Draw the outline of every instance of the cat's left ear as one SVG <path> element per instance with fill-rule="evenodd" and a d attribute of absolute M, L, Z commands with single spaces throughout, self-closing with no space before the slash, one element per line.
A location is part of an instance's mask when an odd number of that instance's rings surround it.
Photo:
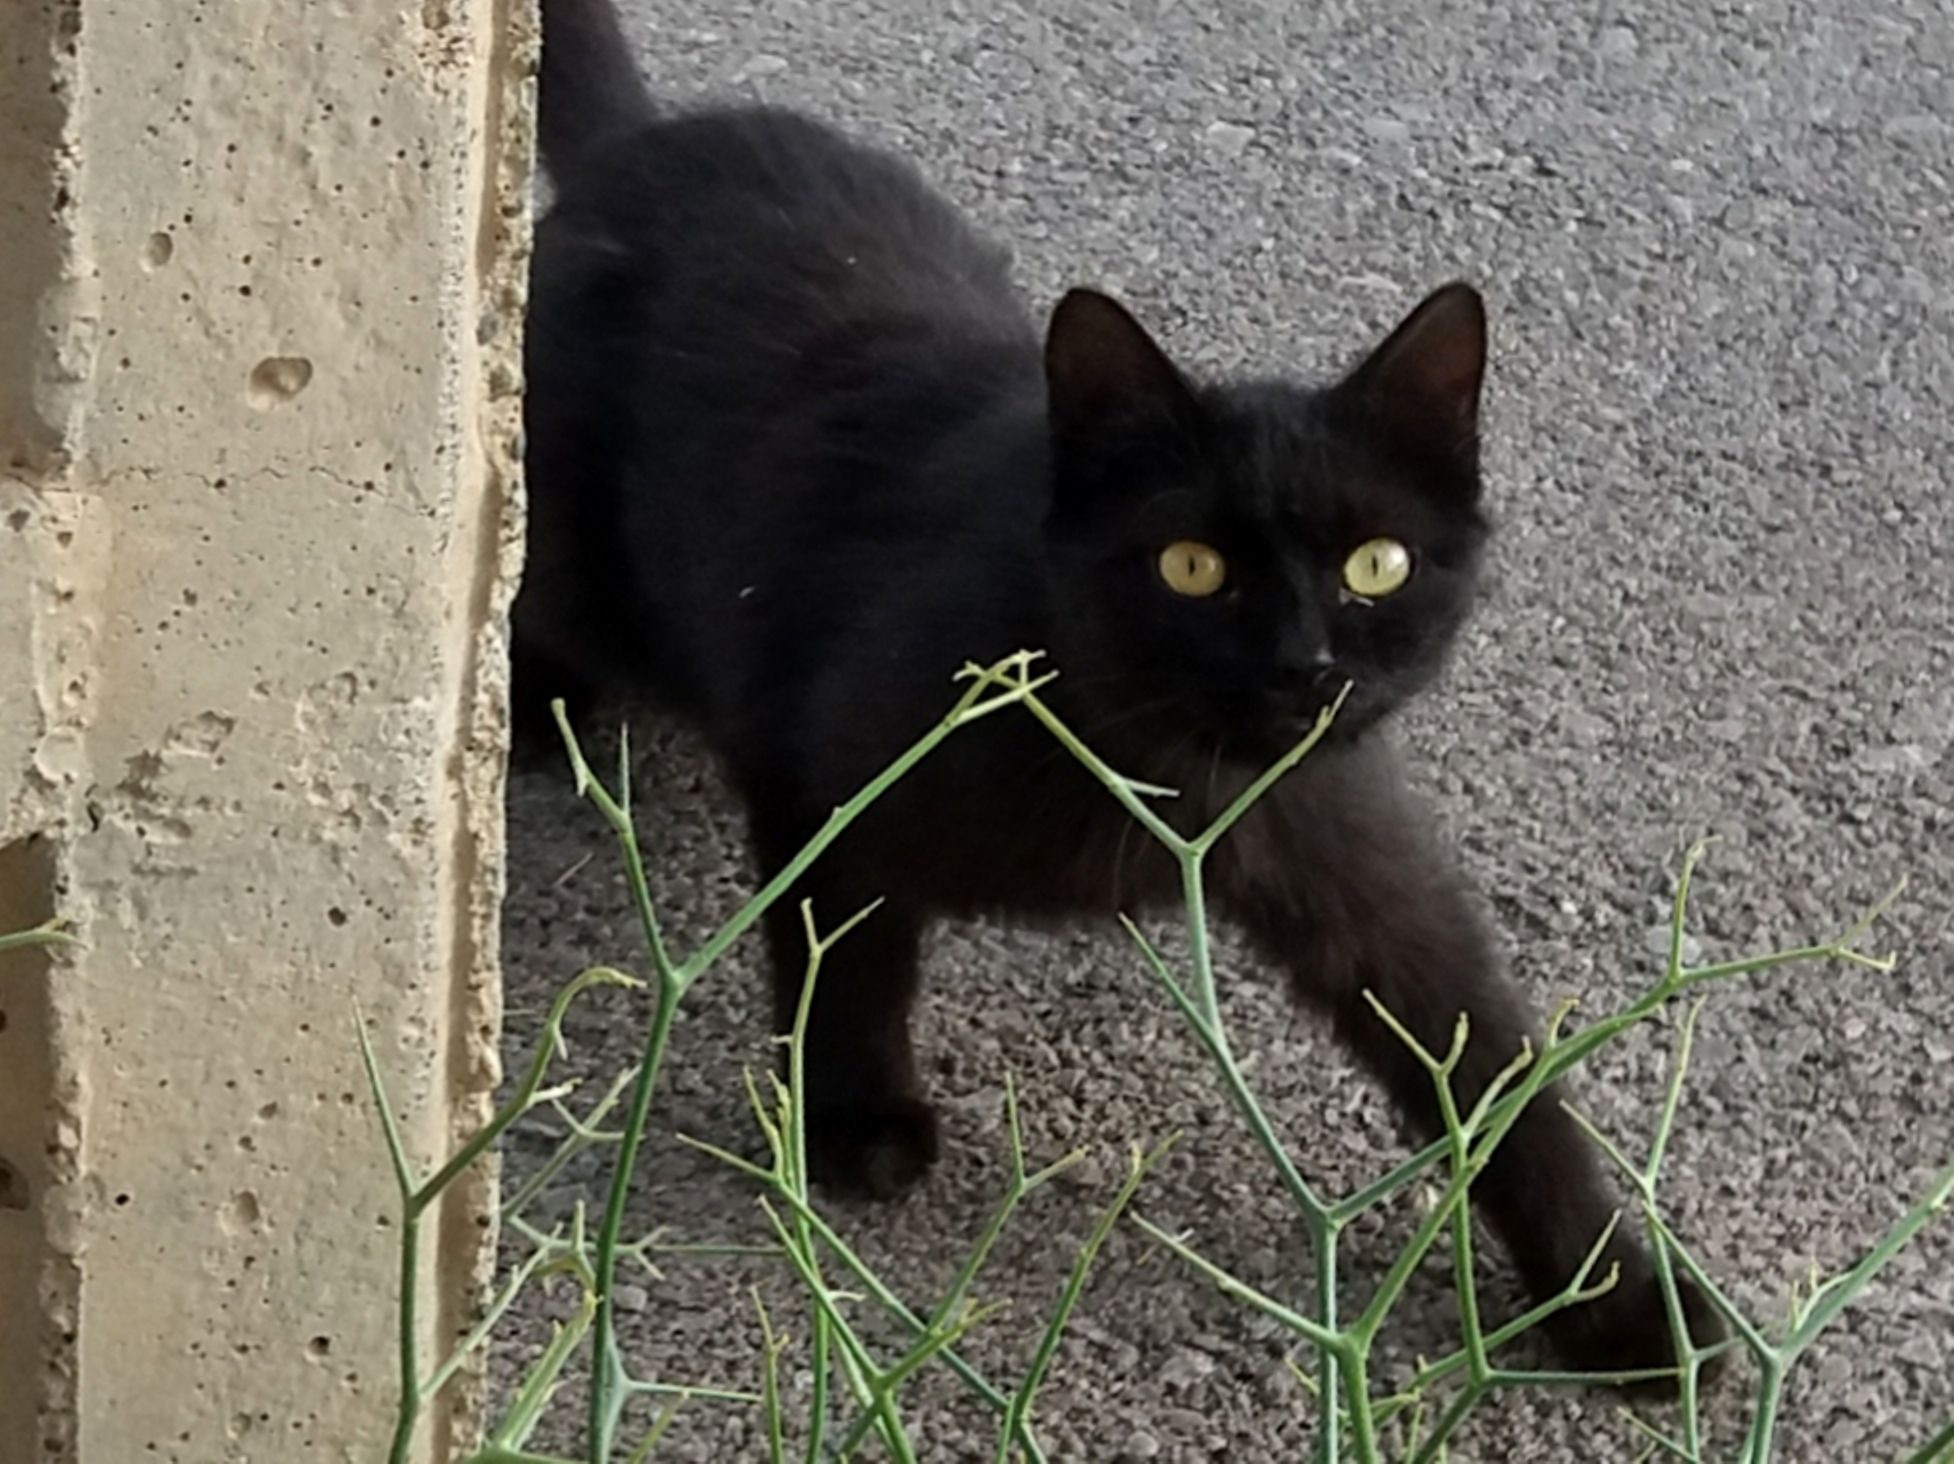
<path fill-rule="evenodd" d="M 1471 285 L 1455 281 L 1432 292 L 1346 380 L 1342 388 L 1391 425 L 1445 455 L 1469 463 L 1477 457 L 1479 407 L 1487 350 L 1487 324 L 1483 299 Z"/>
<path fill-rule="evenodd" d="M 1054 308 L 1048 325 L 1044 354 L 1050 423 L 1059 440 L 1091 433 L 1094 428 L 1113 421 L 1157 420 L 1186 425 L 1199 414 L 1194 396 L 1176 367 L 1139 322 L 1113 298 L 1094 290 L 1079 288 L 1069 290 Z"/>

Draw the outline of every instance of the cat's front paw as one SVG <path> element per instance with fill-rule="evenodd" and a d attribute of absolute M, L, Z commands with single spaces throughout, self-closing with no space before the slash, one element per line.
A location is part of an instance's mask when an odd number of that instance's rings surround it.
<path fill-rule="evenodd" d="M 1579 1371 L 1614 1374 L 1678 1367 L 1672 1331 L 1659 1280 L 1652 1272 L 1638 1269 L 1638 1273 L 1625 1277 L 1611 1290 L 1594 1299 L 1559 1312 L 1548 1326 L 1553 1343 L 1568 1363 Z M 1703 1292 L 1685 1276 L 1677 1275 L 1677 1285 L 1689 1336 L 1699 1349 L 1715 1345 L 1728 1335 L 1726 1324 Z M 1673 1376 L 1626 1385 L 1631 1392 L 1671 1397 L 1679 1386 Z M 1700 1379 L 1711 1382 L 1722 1370 L 1725 1356 L 1721 1353 L 1703 1366 Z"/>
<path fill-rule="evenodd" d="M 901 1093 L 873 1103 L 811 1106 L 806 1124 L 810 1175 L 822 1185 L 847 1193 L 881 1200 L 895 1197 L 919 1182 L 938 1158 L 938 1133 L 935 1112 L 926 1100 Z"/>

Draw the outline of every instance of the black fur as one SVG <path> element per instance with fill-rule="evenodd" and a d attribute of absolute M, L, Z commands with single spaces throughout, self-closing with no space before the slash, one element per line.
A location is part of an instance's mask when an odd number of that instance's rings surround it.
<path fill-rule="evenodd" d="M 1464 284 L 1440 289 L 1344 378 L 1320 390 L 1277 381 L 1193 383 L 1123 308 L 1089 290 L 1066 295 L 1040 337 L 1010 283 L 1006 253 L 979 237 L 908 166 L 795 114 L 749 108 L 656 118 L 625 64 L 602 0 L 548 0 L 542 132 L 559 199 L 538 233 L 529 352 L 530 569 L 516 609 L 520 706 L 534 715 L 550 696 L 623 691 L 701 726 L 747 801 L 761 862 L 770 873 L 948 705 L 957 666 L 1038 647 L 1061 673 L 1049 700 L 1121 771 L 1183 790 L 1164 810 L 1183 829 L 1197 829 L 1296 738 L 1341 684 L 1353 687 L 1331 739 L 1255 809 L 1211 859 L 1212 895 L 1368 1065 L 1421 1136 L 1438 1122 L 1429 1081 L 1361 999 L 1370 988 L 1434 1050 L 1470 1014 L 1462 1103 L 1518 1050 L 1530 1020 L 1425 812 L 1406 792 L 1378 722 L 1435 677 L 1470 606 L 1485 538 L 1476 429 L 1486 333 L 1480 298 Z M 939 1143 L 909 1044 L 920 932 L 941 914 L 1105 917 L 1177 900 L 1176 867 L 1028 716 L 1003 714 L 956 736 L 843 837 L 770 921 L 779 1020 L 791 1015 L 805 959 L 799 897 L 829 926 L 878 897 L 887 903 L 828 957 L 814 1007 L 810 1052 L 812 1135 L 825 1179 L 884 1194 L 917 1180 Z M 1475 1191 L 1536 1296 L 1561 1286 L 1615 1209 L 1594 1158 L 1550 1093 L 1524 1116 Z M 1663 1365 L 1670 1347 L 1647 1256 L 1625 1228 L 1611 1246 L 1623 1279 L 1608 1299 L 1563 1316 L 1557 1337 L 1579 1364 Z M 1402 591 L 1364 604 L 1340 585 L 1350 551 L 1381 534 L 1410 546 L 1414 571 Z M 1221 593 L 1189 599 L 1162 581 L 1159 551 L 1183 538 L 1215 546 L 1229 567 Z"/>

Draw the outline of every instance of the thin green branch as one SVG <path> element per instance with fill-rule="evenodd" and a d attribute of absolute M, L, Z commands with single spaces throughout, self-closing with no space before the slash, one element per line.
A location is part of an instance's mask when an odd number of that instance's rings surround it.
<path fill-rule="evenodd" d="M 871 1383 L 871 1393 L 893 1395 L 915 1372 L 937 1357 L 984 1321 L 1006 1309 L 1006 1303 L 966 1307 L 957 1317 L 938 1323 L 933 1321 L 931 1330 L 920 1337 L 907 1353 L 880 1373 Z M 862 1412 L 834 1452 L 834 1457 L 844 1461 L 852 1459 L 877 1421 L 877 1414 L 871 1409 Z"/>
<path fill-rule="evenodd" d="M 622 1131 L 602 1131 L 597 1126 L 618 1104 L 637 1075 L 637 1064 L 631 1064 L 616 1074 L 604 1094 L 579 1121 L 569 1124 L 570 1132 L 550 1156 L 502 1205 L 502 1217 L 505 1223 L 512 1217 L 523 1214 L 573 1160 L 594 1143 L 621 1141 Z"/>
<path fill-rule="evenodd" d="M 871 805 L 955 731 L 991 711 L 1030 699 L 1034 690 L 1051 679 L 1030 677 L 1027 669 L 1031 658 L 1021 654 L 987 670 L 965 668 L 976 679 L 951 711 L 854 796 L 833 812 L 815 836 L 684 964 L 683 981 L 688 985 L 723 955 L 796 882 L 804 871 Z M 984 687 L 998 684 L 1005 688 L 987 702 L 978 700 Z M 1005 679 L 1008 669 L 1021 673 L 1016 682 Z"/>
<path fill-rule="evenodd" d="M 0 934 L 0 954 L 17 949 L 54 947 L 85 948 L 83 942 L 68 931 L 68 920 L 61 918 L 55 918 L 23 931 Z"/>
<path fill-rule="evenodd" d="M 647 1434 L 626 1458 L 626 1464 L 644 1464 L 673 1425 L 679 1413 L 689 1400 L 681 1397 L 672 1399 L 660 1412 Z"/>
<path fill-rule="evenodd" d="M 764 1395 L 747 1390 L 704 1385 L 667 1383 L 626 1377 L 621 1385 L 626 1394 L 648 1396 L 686 1401 L 700 1400 L 730 1403 L 755 1407 L 764 1406 Z"/>
<path fill-rule="evenodd" d="M 627 879 L 658 985 L 668 984 L 675 973 L 655 909 L 630 807 L 631 771 L 628 726 L 620 728 L 618 793 L 614 796 L 592 772 L 570 723 L 563 700 L 552 700 L 551 709 L 572 768 L 576 794 L 592 803 L 612 830 L 626 866 Z"/>
<path fill-rule="evenodd" d="M 1352 683 L 1346 682 L 1330 705 L 1319 713 L 1311 729 L 1304 738 L 1260 775 L 1204 830 L 1188 843 L 1189 851 L 1198 856 L 1212 849 L 1220 840 L 1269 790 L 1307 757 L 1323 739 L 1340 713 L 1352 689 Z"/>
<path fill-rule="evenodd" d="M 916 1335 L 927 1334 L 930 1324 L 903 1302 L 805 1199 L 775 1188 L 773 1193 L 805 1220 L 823 1245 L 862 1286 L 866 1296 Z M 990 1410 L 1002 1415 L 1009 1407 L 1009 1397 L 951 1348 L 942 1353 L 943 1361 Z M 773 1186 L 773 1174 L 738 1155 L 682 1133 L 677 1140 L 764 1185 Z M 1026 1429 L 1015 1442 L 1035 1464 L 1043 1464 L 1045 1455 Z"/>
<path fill-rule="evenodd" d="M 779 1360 L 787 1339 L 776 1337 L 757 1285 L 750 1291 L 762 1334 L 763 1410 L 771 1464 L 785 1464 L 786 1452 L 779 1382 Z"/>
<path fill-rule="evenodd" d="M 1018 1433 L 1028 1428 L 1034 1399 L 1056 1352 L 1065 1327 L 1079 1299 L 1094 1261 L 1149 1171 L 1173 1146 L 1178 1136 L 1171 1135 L 1146 1153 L 1135 1147 L 1130 1158 L 1127 1177 L 1083 1244 L 1022 1382 L 1013 1395 L 1001 1427 L 995 1457 L 996 1464 L 1005 1464 Z"/>
<path fill-rule="evenodd" d="M 881 1374 L 866 1346 L 838 1307 L 839 1296 L 829 1288 L 809 1256 L 803 1255 L 794 1243 L 794 1231 L 765 1198 L 759 1203 L 805 1288 L 827 1317 L 831 1333 L 841 1346 L 845 1370 L 859 1403 L 875 1417 L 877 1431 L 892 1456 L 903 1464 L 916 1464 L 916 1457 L 891 1391 L 876 1387 Z"/>
<path fill-rule="evenodd" d="M 362 1011 L 356 1001 L 354 1007 L 355 1030 L 371 1098 L 379 1116 L 399 1195 L 410 1206 L 416 1187 L 396 1117 L 390 1103 Z"/>
<path fill-rule="evenodd" d="M 1322 1325 L 1275 1300 L 1196 1251 L 1182 1237 L 1174 1235 L 1142 1217 L 1135 1217 L 1135 1224 L 1157 1242 L 1170 1250 L 1207 1278 L 1222 1292 L 1246 1303 L 1323 1349 L 1342 1354 L 1350 1348 L 1348 1335 Z"/>
<path fill-rule="evenodd" d="M 1332 1213 L 1294 1163 L 1248 1084 L 1217 1017 L 1211 1021 L 1173 976 L 1158 953 L 1133 921 L 1122 915 L 1121 921 L 1205 1050 L 1209 1053 L 1233 1105 L 1273 1164 L 1284 1187 L 1311 1227 L 1312 1238 L 1320 1240 L 1321 1231 Z"/>
<path fill-rule="evenodd" d="M 1618 1410 L 1619 1416 L 1654 1449 L 1671 1458 L 1687 1461 L 1687 1464 L 1701 1464 L 1699 1452 L 1684 1441 L 1679 1441 L 1655 1429 L 1631 1409 L 1625 1407 Z"/>
<path fill-rule="evenodd" d="M 418 1213 L 413 1204 L 414 1182 L 395 1114 L 389 1101 L 362 1011 L 355 1002 L 354 1023 L 370 1094 L 378 1113 L 402 1205 L 403 1214 L 397 1250 L 397 1284 L 399 1291 L 396 1344 L 397 1396 L 396 1425 L 389 1447 L 388 1464 L 406 1464 L 423 1405 L 419 1384 L 418 1329 L 419 1230 Z"/>
<path fill-rule="evenodd" d="M 874 912 L 873 903 L 846 922 L 828 941 L 821 940 L 816 929 L 811 901 L 803 901 L 801 909 L 810 950 L 788 1046 L 789 1070 L 784 1147 L 776 1151 L 777 1181 L 804 1203 L 808 1196 L 805 1047 L 813 1000 L 822 961 L 829 946 Z M 825 1308 L 815 1303 L 810 1317 L 812 1392 L 809 1409 L 810 1425 L 805 1457 L 809 1464 L 817 1464 L 822 1456 L 828 1422 L 832 1326 Z M 793 1237 L 808 1265 L 821 1274 L 809 1227 L 796 1209 Z"/>
<path fill-rule="evenodd" d="M 1946 1425 L 1909 1457 L 1904 1464 L 1950 1464 L 1954 1459 L 1954 1418 L 1950 1418 Z"/>
<path fill-rule="evenodd" d="M 1783 1346 L 1788 1356 L 1802 1352 L 1869 1284 L 1891 1259 L 1947 1208 L 1954 1195 L 1954 1162 L 1937 1174 L 1920 1199 L 1901 1216 L 1854 1266 L 1821 1287 Z"/>
<path fill-rule="evenodd" d="M 1490 1384 L 1486 1379 L 1476 1379 L 1456 1394 L 1436 1421 L 1432 1433 L 1411 1453 L 1409 1464 L 1443 1464 L 1451 1438 L 1463 1423 L 1466 1416 L 1484 1396 Z"/>
<path fill-rule="evenodd" d="M 676 977 L 666 972 L 655 989 L 654 1012 L 639 1063 L 624 1134 L 617 1148 L 597 1241 L 593 1282 L 599 1298 L 589 1386 L 587 1464 L 608 1464 L 626 1400 L 626 1376 L 616 1338 L 614 1282 L 620 1233 L 637 1157 L 649 1119 L 651 1101 L 682 992 Z"/>
<path fill-rule="evenodd" d="M 409 1202 L 416 1210 L 425 1209 L 490 1147 L 509 1126 L 544 1099 L 543 1080 L 551 1060 L 562 1051 L 562 1026 L 571 1003 L 587 989 L 599 986 L 637 988 L 643 983 L 623 972 L 605 966 L 586 969 L 556 995 L 546 1020 L 543 1036 L 518 1089 L 470 1139 L 435 1174 L 419 1187 Z"/>
<path fill-rule="evenodd" d="M 1539 1303 L 1486 1335 L 1484 1341 L 1486 1353 L 1493 1353 L 1561 1311 L 1600 1297 L 1619 1283 L 1619 1267 L 1613 1265 L 1601 1280 L 1592 1284 L 1588 1281 L 1613 1235 L 1618 1221 L 1618 1215 L 1600 1233 L 1567 1283 L 1557 1295 Z M 1402 1392 L 1409 1397 L 1423 1395 L 1439 1382 L 1468 1369 L 1470 1359 L 1463 1346 L 1435 1362 L 1422 1364 Z M 1390 1403 L 1380 1404 L 1379 1425 L 1396 1415 L 1402 1405 Z M 1495 1368 L 1490 1376 L 1494 1382 L 1516 1381 L 1520 1375 Z M 1594 1374 L 1580 1374 L 1583 1385 L 1596 1381 Z M 1623 1374 L 1624 1380 L 1636 1380 Z"/>
<path fill-rule="evenodd" d="M 1627 1030 L 1640 1023 L 1685 990 L 1785 966 L 1836 959 L 1883 972 L 1893 969 L 1894 957 L 1869 957 L 1851 947 L 1889 907 L 1904 886 L 1900 885 L 1865 913 L 1833 941 L 1684 971 L 1677 980 L 1663 980 L 1628 1007 L 1563 1039 L 1551 1039 L 1541 1050 L 1542 1087 L 1557 1080 Z M 1449 1141 L 1440 1137 L 1332 1209 L 1335 1218 L 1346 1222 L 1403 1188 L 1446 1155 Z M 1526 1095 L 1514 1093 L 1506 1095 L 1489 1113 L 1490 1120 L 1523 1105 Z M 1565 1003 L 1550 1030 L 1572 1007 Z"/>
<path fill-rule="evenodd" d="M 566 1322 L 553 1326 L 551 1339 L 540 1358 L 525 1374 L 515 1397 L 502 1420 L 491 1432 L 488 1445 L 510 1450 L 521 1449 L 543 1415 L 557 1387 L 562 1370 L 588 1330 L 596 1312 L 596 1298 L 585 1291 L 575 1314 Z"/>
<path fill-rule="evenodd" d="M 505 1283 L 491 1300 L 476 1323 L 422 1385 L 419 1392 L 425 1402 L 435 1398 L 465 1363 L 469 1355 L 486 1342 L 494 1328 L 532 1277 L 548 1258 L 548 1252 L 540 1250 L 532 1253 L 516 1266 Z"/>
<path fill-rule="evenodd" d="M 1005 1111 L 1012 1170 L 1006 1193 L 991 1215 L 939 1303 L 930 1316 L 928 1326 L 932 1332 L 963 1306 L 969 1291 L 1010 1219 L 1033 1192 L 1083 1159 L 1087 1151 L 1078 1148 L 1033 1174 L 1026 1174 L 1023 1143 L 1012 1076 L 1007 1070 L 1005 1077 Z"/>

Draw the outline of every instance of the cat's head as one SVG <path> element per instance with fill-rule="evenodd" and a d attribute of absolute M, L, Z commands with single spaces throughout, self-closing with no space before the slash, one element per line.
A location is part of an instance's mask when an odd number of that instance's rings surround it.
<path fill-rule="evenodd" d="M 1294 742 L 1347 682 L 1351 689 L 1332 736 L 1350 737 L 1401 705 L 1437 674 L 1472 603 L 1488 526 L 1480 510 L 1477 418 L 1486 347 L 1485 309 L 1473 288 L 1456 282 L 1433 293 L 1343 379 L 1323 390 L 1264 380 L 1206 387 L 1187 380 L 1129 313 L 1102 293 L 1073 290 L 1051 317 L 1045 351 L 1054 478 L 1048 533 L 1067 655 L 1057 665 L 1098 715 L 1211 735 L 1245 756 L 1269 757 Z"/>

